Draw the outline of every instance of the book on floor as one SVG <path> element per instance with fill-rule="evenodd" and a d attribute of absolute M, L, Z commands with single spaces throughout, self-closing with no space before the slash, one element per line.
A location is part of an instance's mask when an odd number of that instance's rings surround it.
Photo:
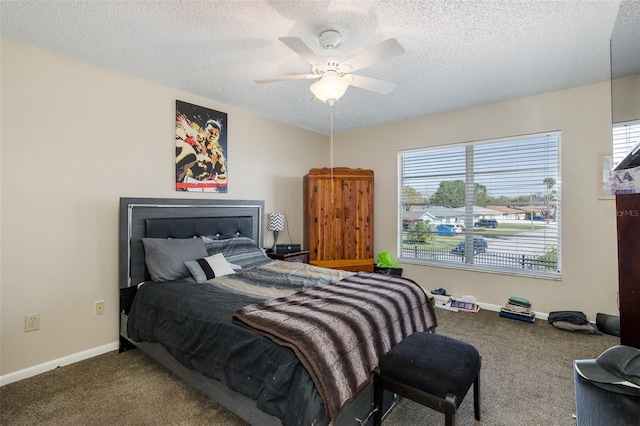
<path fill-rule="evenodd" d="M 502 317 L 517 320 L 531 323 L 535 322 L 535 316 L 531 316 L 521 315 L 511 313 L 503 311 L 501 311 L 498 316 Z"/>

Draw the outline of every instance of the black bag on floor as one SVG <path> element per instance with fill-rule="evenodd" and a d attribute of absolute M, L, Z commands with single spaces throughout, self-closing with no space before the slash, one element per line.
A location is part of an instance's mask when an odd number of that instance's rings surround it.
<path fill-rule="evenodd" d="M 592 326 L 583 312 L 577 311 L 555 311 L 549 313 L 548 322 L 557 328 L 567 331 L 589 334 L 601 335 L 602 333 Z"/>
<path fill-rule="evenodd" d="M 548 323 L 552 324 L 557 321 L 561 321 L 579 325 L 588 324 L 589 322 L 586 316 L 583 312 L 577 311 L 555 311 L 549 313 L 548 318 Z"/>

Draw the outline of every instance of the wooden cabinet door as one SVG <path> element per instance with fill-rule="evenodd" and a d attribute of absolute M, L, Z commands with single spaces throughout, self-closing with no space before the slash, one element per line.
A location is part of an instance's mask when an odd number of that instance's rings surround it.
<path fill-rule="evenodd" d="M 318 190 L 317 196 L 319 200 L 318 207 L 318 242 L 316 248 L 317 256 L 317 260 L 333 260 L 342 258 L 343 249 L 343 229 L 341 219 L 341 183 L 339 180 L 323 179 L 318 179 L 316 182 Z"/>
<path fill-rule="evenodd" d="M 342 252 L 342 232 L 341 223 L 336 220 L 336 202 L 335 198 L 339 190 L 340 184 L 334 180 L 318 177 L 306 176 L 305 181 L 305 231 L 306 235 L 305 240 L 308 245 L 310 263 L 338 258 Z"/>
<path fill-rule="evenodd" d="M 367 259 L 373 257 L 373 184 L 372 180 L 364 179 L 345 179 L 342 183 L 343 229 L 343 259 Z"/>
<path fill-rule="evenodd" d="M 308 175 L 304 177 L 304 214 L 305 222 L 303 231 L 304 233 L 304 239 L 305 249 L 309 250 L 309 260 L 311 264 L 318 259 L 318 249 L 325 243 L 321 240 L 322 230 L 322 212 L 325 208 L 318 192 L 318 179 Z"/>
<path fill-rule="evenodd" d="M 616 196 L 616 207 L 618 242 L 619 286 L 619 292 L 618 297 L 620 321 L 620 344 L 640 348 L 640 332 L 638 328 L 640 321 L 640 200 L 640 194 L 624 194 Z"/>

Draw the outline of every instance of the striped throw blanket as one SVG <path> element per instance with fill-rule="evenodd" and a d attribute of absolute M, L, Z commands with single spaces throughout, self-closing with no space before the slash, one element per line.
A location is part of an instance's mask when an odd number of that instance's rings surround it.
<path fill-rule="evenodd" d="M 377 366 L 379 358 L 393 346 L 412 333 L 434 328 L 437 324 L 431 300 L 417 283 L 406 278 L 362 272 L 335 283 L 322 285 L 284 297 L 270 300 L 247 306 L 235 312 L 234 319 L 264 335 L 280 345 L 292 348 L 311 376 L 324 402 L 325 408 L 325 423 L 331 423 L 345 406 L 370 384 L 373 369 Z"/>

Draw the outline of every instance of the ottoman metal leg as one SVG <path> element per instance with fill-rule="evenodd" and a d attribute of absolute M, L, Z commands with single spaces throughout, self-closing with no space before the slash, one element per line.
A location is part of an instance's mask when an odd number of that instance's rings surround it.
<path fill-rule="evenodd" d="M 478 371 L 478 374 L 475 380 L 473 385 L 474 391 L 474 414 L 476 421 L 480 421 L 481 417 L 480 412 L 480 371 Z M 479 362 L 481 366 L 482 357 L 480 354 Z"/>
<path fill-rule="evenodd" d="M 382 422 L 383 410 L 384 405 L 383 403 L 384 393 L 384 389 L 381 383 L 381 379 L 378 373 L 380 369 L 376 368 L 374 374 L 374 403 L 375 407 L 374 416 L 374 426 L 380 426 Z"/>

